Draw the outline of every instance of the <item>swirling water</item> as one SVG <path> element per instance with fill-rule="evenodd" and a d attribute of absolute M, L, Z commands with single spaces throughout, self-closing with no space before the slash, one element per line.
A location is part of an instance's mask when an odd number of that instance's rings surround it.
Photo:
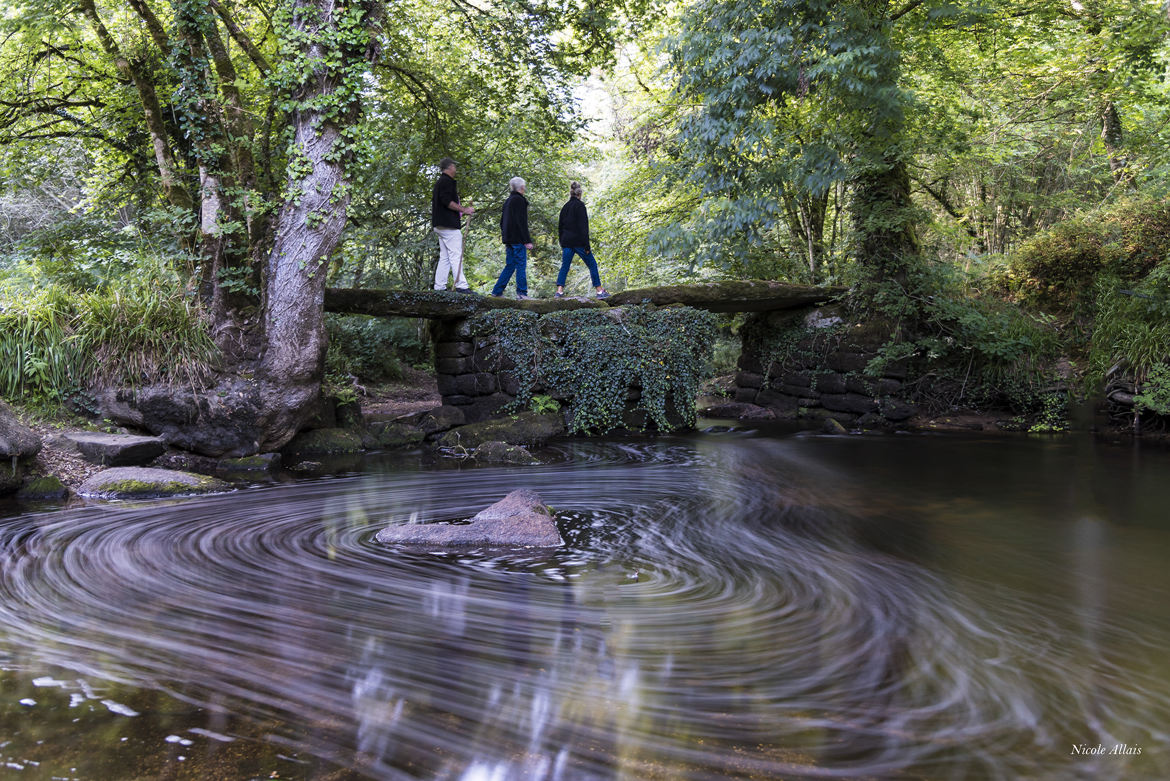
<path fill-rule="evenodd" d="M 204 499 L 88 506 L 0 518 L 0 772 L 21 778 L 432 778 L 456 780 L 706 778 L 1170 778 L 1170 573 L 1170 514 L 1166 510 L 1170 452 L 1102 446 L 1078 437 L 1059 440 L 803 436 L 731 431 L 672 438 L 567 443 L 545 453 L 554 463 L 534 468 L 443 467 L 410 455 L 368 460 L 359 474 L 260 487 Z M 555 551 L 467 550 L 447 554 L 378 545 L 373 535 L 388 524 L 466 518 L 516 487 L 535 488 L 555 510 L 567 545 Z"/>

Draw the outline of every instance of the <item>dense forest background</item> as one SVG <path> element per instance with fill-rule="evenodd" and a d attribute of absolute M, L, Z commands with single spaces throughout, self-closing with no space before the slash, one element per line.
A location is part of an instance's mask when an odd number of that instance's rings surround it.
<path fill-rule="evenodd" d="M 84 406 L 95 386 L 166 381 L 201 387 L 234 366 L 318 383 L 326 329 L 364 347 L 367 365 L 388 338 L 409 358 L 420 334 L 409 328 L 321 318 L 318 301 L 324 285 L 427 289 L 439 251 L 429 225 L 430 189 L 441 156 L 457 159 L 462 200 L 476 206 L 464 264 L 474 287 L 484 290 L 503 265 L 497 221 L 511 175 L 527 179 L 535 244 L 529 274 L 536 295 L 551 295 L 559 256 L 555 220 L 573 179 L 583 181 L 603 280 L 612 289 L 704 279 L 760 278 L 850 285 L 853 316 L 890 323 L 887 356 L 925 356 L 963 386 L 940 392 L 944 403 L 1045 404 L 1057 380 L 1063 392 L 1121 392 L 1154 412 L 1170 412 L 1170 81 L 1170 8 L 1155 0 L 1000 0 L 978 4 L 917 0 L 693 0 L 455 0 L 445 3 L 326 0 L 82 0 L 75 4 L 25 0 L 7 5 L 0 26 L 0 397 Z M 348 371 L 358 365 L 335 349 L 328 366 Z M 575 266 L 570 291 L 589 289 L 583 266 Z M 274 315 L 303 298 L 304 313 Z"/>

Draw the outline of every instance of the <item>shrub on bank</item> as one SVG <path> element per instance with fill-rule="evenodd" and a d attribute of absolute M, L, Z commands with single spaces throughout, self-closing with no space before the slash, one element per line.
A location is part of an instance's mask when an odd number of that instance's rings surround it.
<path fill-rule="evenodd" d="M 1170 254 L 1170 200 L 1134 196 L 1103 209 L 1056 224 L 1025 242 L 1011 257 L 1011 277 L 1016 292 L 1022 301 L 1056 314 L 1091 313 L 1095 300 L 1093 293 L 1098 277 L 1105 276 L 1115 278 L 1124 284 L 1143 278 Z"/>

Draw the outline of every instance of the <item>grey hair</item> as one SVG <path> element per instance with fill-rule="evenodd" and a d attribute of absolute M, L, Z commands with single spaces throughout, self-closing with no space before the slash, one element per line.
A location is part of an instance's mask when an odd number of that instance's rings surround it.
<path fill-rule="evenodd" d="M 572 181 L 570 185 L 570 196 L 580 198 L 583 192 L 583 187 L 580 183 L 576 181 Z"/>
<path fill-rule="evenodd" d="M 510 192 L 518 192 L 521 187 L 526 187 L 526 183 L 524 179 L 520 177 L 514 177 L 509 180 Z"/>

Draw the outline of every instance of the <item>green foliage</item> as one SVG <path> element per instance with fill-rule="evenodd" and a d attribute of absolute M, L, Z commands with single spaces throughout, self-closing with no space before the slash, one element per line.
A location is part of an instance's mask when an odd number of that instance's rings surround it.
<path fill-rule="evenodd" d="M 538 414 L 555 413 L 560 410 L 560 404 L 557 400 L 546 394 L 537 394 L 532 397 L 529 406 L 530 410 Z"/>
<path fill-rule="evenodd" d="M 414 363 L 423 359 L 427 347 L 420 339 L 413 322 L 404 318 L 387 318 L 331 314 L 326 316 L 326 326 L 329 338 L 329 346 L 326 357 L 326 372 L 341 376 L 352 375 L 362 381 L 379 382 L 402 378 L 401 362 Z"/>
<path fill-rule="evenodd" d="M 1055 433 L 1067 430 L 1068 426 L 1068 393 L 1054 392 L 1042 394 L 1040 409 L 1028 430 L 1031 433 Z"/>
<path fill-rule="evenodd" d="M 687 308 L 657 308 L 646 306 L 602 310 L 588 309 L 558 312 L 541 317 L 519 310 L 498 310 L 476 316 L 472 324 L 477 334 L 496 339 L 500 356 L 513 358 L 521 391 L 516 400 L 519 407 L 559 398 L 568 400 L 569 430 L 579 433 L 605 433 L 623 424 L 631 389 L 641 392 L 635 409 L 644 413 L 648 424 L 663 432 L 694 423 L 694 400 L 704 377 L 709 376 L 711 347 L 715 337 L 715 318 L 711 313 Z M 534 387 L 547 387 L 549 396 L 533 396 Z"/>
<path fill-rule="evenodd" d="M 472 318 L 470 325 L 474 334 L 487 337 L 493 341 L 498 365 L 512 372 L 517 381 L 518 391 L 512 404 L 513 412 L 529 406 L 540 375 L 540 369 L 545 343 L 539 328 L 539 315 L 525 310 L 500 309 L 479 314 Z"/>
<path fill-rule="evenodd" d="M 663 432 L 694 423 L 694 402 L 703 379 L 709 375 L 710 354 L 715 335 L 715 317 L 709 312 L 684 308 L 626 307 L 612 310 L 578 310 L 554 313 L 544 318 L 544 329 L 555 350 L 544 371 L 548 386 L 557 393 L 571 399 L 569 422 L 570 431 L 603 433 L 621 424 L 630 388 L 641 388 L 638 409 L 645 411 L 654 427 Z"/>
<path fill-rule="evenodd" d="M 887 322 L 892 336 L 878 351 L 878 357 L 866 370 L 877 374 L 888 362 L 909 360 L 911 376 L 924 378 L 918 382 L 919 401 L 941 410 L 961 405 L 1006 406 L 1012 410 L 1033 411 L 1043 407 L 1048 390 L 1058 381 L 1056 366 L 1065 348 L 1053 317 L 1027 311 L 991 296 L 983 294 L 976 281 L 948 264 L 919 265 L 914 268 L 904 287 L 890 280 L 874 284 L 870 296 L 860 298 L 863 308 L 852 315 L 857 321 L 876 320 Z"/>
<path fill-rule="evenodd" d="M 1134 396 L 1135 408 L 1140 413 L 1144 411 L 1148 411 L 1158 415 L 1166 416 L 1170 415 L 1170 365 L 1163 363 L 1154 367 L 1147 373 L 1145 381 L 1141 385 L 1140 392 Z"/>

